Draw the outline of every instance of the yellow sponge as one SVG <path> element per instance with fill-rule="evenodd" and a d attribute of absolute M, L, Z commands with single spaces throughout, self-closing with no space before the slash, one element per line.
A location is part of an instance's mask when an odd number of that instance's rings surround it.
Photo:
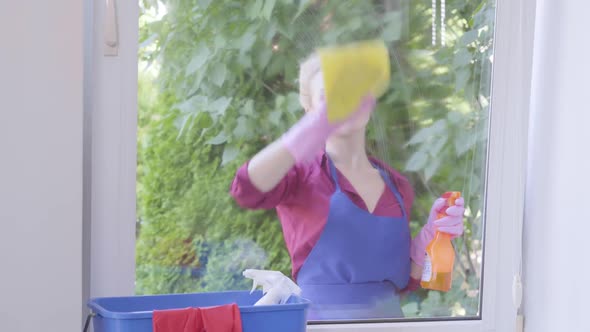
<path fill-rule="evenodd" d="M 330 123 L 346 119 L 349 115 L 357 109 L 363 97 L 370 94 L 376 98 L 380 97 L 387 89 L 390 81 L 390 66 L 388 50 L 384 43 L 378 40 L 373 40 L 338 46 L 318 49 L 324 81 L 328 116 Z"/>

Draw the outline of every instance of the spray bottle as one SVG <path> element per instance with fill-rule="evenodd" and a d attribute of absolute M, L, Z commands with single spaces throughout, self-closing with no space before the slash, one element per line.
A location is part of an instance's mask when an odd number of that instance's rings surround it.
<path fill-rule="evenodd" d="M 436 290 L 445 292 L 450 290 L 452 282 L 452 274 L 455 257 L 455 252 L 451 240 L 451 235 L 437 231 L 435 237 L 429 244 L 426 249 L 426 256 L 422 278 L 421 282 L 421 286 L 426 289 Z M 461 192 L 447 192 L 441 197 L 446 199 L 446 203 L 444 207 L 438 211 L 437 219 L 445 217 L 447 208 L 455 204 L 456 200 L 461 197 Z"/>
<path fill-rule="evenodd" d="M 291 295 L 301 296 L 301 289 L 294 282 L 279 271 L 260 270 L 252 269 L 248 269 L 243 272 L 243 276 L 253 280 L 253 286 L 251 292 L 253 292 L 260 284 L 262 287 L 264 296 L 254 304 L 255 306 L 264 305 L 285 304 Z"/>

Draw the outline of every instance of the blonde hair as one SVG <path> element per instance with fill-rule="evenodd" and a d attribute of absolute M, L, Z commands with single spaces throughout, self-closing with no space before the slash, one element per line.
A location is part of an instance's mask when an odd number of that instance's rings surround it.
<path fill-rule="evenodd" d="M 311 108 L 312 100 L 311 81 L 314 76 L 321 71 L 321 65 L 319 56 L 315 53 L 312 53 L 307 59 L 302 62 L 300 66 L 299 77 L 299 100 L 302 107 L 308 112 Z"/>

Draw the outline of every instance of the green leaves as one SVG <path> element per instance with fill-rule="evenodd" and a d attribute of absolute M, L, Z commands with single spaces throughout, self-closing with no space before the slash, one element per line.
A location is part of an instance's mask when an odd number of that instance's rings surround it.
<path fill-rule="evenodd" d="M 250 50 L 255 42 L 257 37 L 254 31 L 250 30 L 247 30 L 237 41 L 237 45 L 239 45 L 240 51 L 245 52 L 250 51 Z"/>
<path fill-rule="evenodd" d="M 207 142 L 208 144 L 217 145 L 225 143 L 227 141 L 227 137 L 224 132 L 219 132 L 216 136 L 208 141 Z"/>
<path fill-rule="evenodd" d="M 453 66 L 457 68 L 459 67 L 463 67 L 469 65 L 471 62 L 473 57 L 471 53 L 466 49 L 460 49 L 455 55 L 454 57 Z"/>
<path fill-rule="evenodd" d="M 262 10 L 262 15 L 266 20 L 270 20 L 272 13 L 273 10 L 276 3 L 276 0 L 266 0 L 264 6 Z"/>
<path fill-rule="evenodd" d="M 410 158 L 407 162 L 406 165 L 406 171 L 418 171 L 423 169 L 427 164 L 428 160 L 428 156 L 425 152 L 421 151 L 416 151 Z"/>
<path fill-rule="evenodd" d="M 226 78 L 227 72 L 226 66 L 222 63 L 217 63 L 213 65 L 212 71 L 210 75 L 210 78 L 213 83 L 219 87 L 221 87 L 223 84 Z"/>
<path fill-rule="evenodd" d="M 402 308 L 403 314 L 404 312 L 404 317 L 415 317 L 418 315 L 419 311 L 418 303 L 416 302 L 409 302 L 409 303 L 403 306 Z"/>
<path fill-rule="evenodd" d="M 469 81 L 471 74 L 470 70 L 467 68 L 460 68 L 462 69 L 458 69 L 455 73 L 455 90 L 458 92 L 465 90 Z"/>
<path fill-rule="evenodd" d="M 292 23 L 305 11 L 310 3 L 310 0 L 300 0 L 299 2 L 299 6 L 296 13 L 291 22 Z"/>
<path fill-rule="evenodd" d="M 249 128 L 249 124 L 247 118 L 244 116 L 240 116 L 237 120 L 237 124 L 235 128 L 234 127 L 233 135 L 237 138 L 241 140 L 249 137 L 249 132 L 250 132 Z"/>
<path fill-rule="evenodd" d="M 235 160 L 238 155 L 239 151 L 238 147 L 232 146 L 226 146 L 223 152 L 221 165 L 223 166 Z"/>
<path fill-rule="evenodd" d="M 199 44 L 196 48 L 192 56 L 192 58 L 187 67 L 186 71 L 186 75 L 192 75 L 204 65 L 207 61 L 210 55 L 209 49 L 203 44 Z"/>
<path fill-rule="evenodd" d="M 258 51 L 260 52 L 255 56 L 257 65 L 259 69 L 263 69 L 268 66 L 272 56 L 272 49 L 270 46 L 268 47 Z"/>
<path fill-rule="evenodd" d="M 394 11 L 384 14 L 384 20 L 385 26 L 381 35 L 382 39 L 388 42 L 395 41 L 399 40 L 401 38 L 402 28 L 402 21 L 403 23 L 402 13 L 398 11 Z"/>
<path fill-rule="evenodd" d="M 264 1 L 262 0 L 256 0 L 253 5 L 245 7 L 248 9 L 248 16 L 253 19 L 258 18 L 262 10 L 263 4 L 264 6 Z"/>
<path fill-rule="evenodd" d="M 194 95 L 188 99 L 171 107 L 178 110 L 185 114 L 192 113 L 196 113 L 208 107 L 208 98 L 204 96 L 198 95 Z"/>
<path fill-rule="evenodd" d="M 253 100 L 249 99 L 247 99 L 244 104 L 244 105 L 241 110 L 241 114 L 248 116 L 253 116 L 254 114 L 254 104 Z"/>
<path fill-rule="evenodd" d="M 476 138 L 477 133 L 472 130 L 465 130 L 460 132 L 455 138 L 454 143 L 455 150 L 458 157 L 464 154 L 475 147 L 476 143 Z"/>
<path fill-rule="evenodd" d="M 225 97 L 220 97 L 209 104 L 208 109 L 214 116 L 220 116 L 224 115 L 232 100 L 231 98 Z"/>
<path fill-rule="evenodd" d="M 460 37 L 459 41 L 461 45 L 469 45 L 475 41 L 477 40 L 479 34 L 477 30 L 471 30 L 466 32 Z"/>
<path fill-rule="evenodd" d="M 283 112 L 279 110 L 275 110 L 270 113 L 268 119 L 272 125 L 279 125 L 281 121 L 282 113 Z"/>
<path fill-rule="evenodd" d="M 424 176 L 426 181 L 428 181 L 434 176 L 441 165 L 441 160 L 444 158 L 440 158 L 440 157 L 436 155 L 431 158 L 429 158 L 429 160 L 427 164 L 424 168 Z"/>
<path fill-rule="evenodd" d="M 205 10 L 207 9 L 212 2 L 214 0 L 198 0 L 197 3 L 200 9 Z"/>
<path fill-rule="evenodd" d="M 256 152 L 276 138 L 301 116 L 298 94 L 298 63 L 317 46 L 378 38 L 390 45 L 392 83 L 388 92 L 380 99 L 378 117 L 367 142 L 377 157 L 405 171 L 416 192 L 416 203 L 412 213 L 412 231 L 417 232 L 432 203 L 432 195 L 454 188 L 469 191 L 471 215 L 478 216 L 483 186 L 487 119 L 484 101 L 489 99 L 489 72 L 493 30 L 493 7 L 482 0 L 456 5 L 448 17 L 449 31 L 456 35 L 443 49 L 430 46 L 429 15 L 422 3 L 410 2 L 389 12 L 373 1 L 208 0 L 161 0 L 169 12 L 158 21 L 149 21 L 146 14 L 141 18 L 140 33 L 142 44 L 140 59 L 154 64 L 150 68 L 159 89 L 142 90 L 138 144 L 138 217 L 140 221 L 137 252 L 138 292 L 164 292 L 218 290 L 223 287 L 241 289 L 245 281 L 236 273 L 245 262 L 289 273 L 290 262 L 274 212 L 250 212 L 238 208 L 227 193 L 236 169 Z M 454 294 L 417 293 L 403 307 L 407 317 L 475 313 L 478 305 L 466 297 L 463 287 L 477 289 L 478 281 L 473 278 L 457 285 Z M 467 229 L 479 230 L 481 220 L 469 217 Z M 255 256 L 234 255 L 245 243 Z M 466 235 L 466 243 L 476 248 L 477 235 Z M 466 180 L 464 172 L 473 166 L 473 174 Z M 149 0 L 151 6 L 158 6 L 157 1 Z M 200 274 L 190 275 L 199 268 Z"/>
<path fill-rule="evenodd" d="M 422 128 L 411 138 L 407 144 L 408 146 L 417 144 L 432 140 L 435 138 L 445 136 L 447 128 L 446 121 L 444 120 L 438 120 L 430 126 Z"/>

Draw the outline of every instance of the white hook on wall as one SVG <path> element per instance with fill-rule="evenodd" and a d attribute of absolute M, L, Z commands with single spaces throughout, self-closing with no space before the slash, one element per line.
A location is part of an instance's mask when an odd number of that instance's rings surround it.
<path fill-rule="evenodd" d="M 116 5 L 115 0 L 105 0 L 104 32 L 104 56 L 118 56 L 118 48 L 119 44 L 118 39 L 118 31 L 116 9 Z"/>

